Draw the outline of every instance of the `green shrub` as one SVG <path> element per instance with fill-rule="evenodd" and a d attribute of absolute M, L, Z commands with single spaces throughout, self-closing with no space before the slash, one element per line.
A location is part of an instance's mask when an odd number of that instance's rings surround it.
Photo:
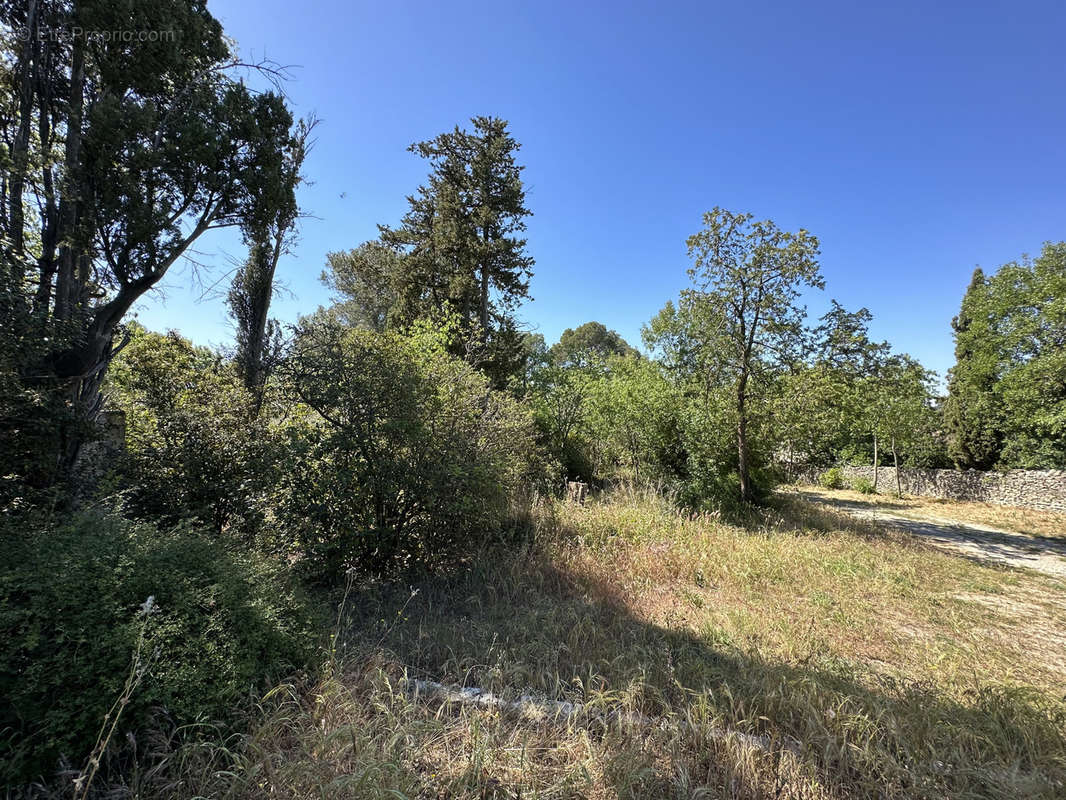
<path fill-rule="evenodd" d="M 61 755 L 77 768 L 84 763 L 108 709 L 121 692 L 144 618 L 136 613 L 150 595 L 159 610 L 148 619 L 144 651 L 151 666 L 124 711 L 118 735 L 145 725 L 150 711 L 160 706 L 178 723 L 204 718 L 225 721 L 258 686 L 308 662 L 315 649 L 316 614 L 275 565 L 259 557 L 225 549 L 217 540 L 186 527 L 163 532 L 147 523 L 132 523 L 109 513 L 83 513 L 54 525 L 42 525 L 27 516 L 4 522 L 0 544 L 0 697 L 0 749 L 7 752 L 0 776 L 7 784 L 53 773 Z"/>
<path fill-rule="evenodd" d="M 726 391 L 703 392 L 689 398 L 658 362 L 628 356 L 585 359 L 583 363 L 566 365 L 548 364 L 532 373 L 528 396 L 545 446 L 562 466 L 565 477 L 600 484 L 612 481 L 632 481 L 670 493 L 684 507 L 743 515 L 747 506 L 739 501 L 738 457 L 735 437 L 736 423 L 730 404 L 732 400 Z M 777 480 L 765 447 L 759 445 L 754 421 L 748 450 L 749 472 L 758 500 Z"/>
<path fill-rule="evenodd" d="M 838 467 L 832 467 L 819 476 L 819 484 L 825 488 L 836 489 L 841 489 L 845 487 L 844 475 L 842 469 Z"/>
<path fill-rule="evenodd" d="M 852 489 L 863 494 L 872 494 L 876 493 L 872 481 L 864 477 L 857 477 L 852 483 Z"/>
<path fill-rule="evenodd" d="M 719 511 L 734 518 L 741 518 L 751 509 L 740 500 L 738 459 L 735 435 L 736 423 L 727 392 L 715 391 L 708 395 L 689 399 L 681 409 L 682 452 L 684 460 L 676 472 L 680 488 L 679 499 L 685 505 L 698 509 Z M 757 425 L 753 423 L 749 443 L 749 475 L 757 502 L 767 496 L 775 480 L 766 448 L 760 444 Z"/>
<path fill-rule="evenodd" d="M 132 339 L 110 368 L 108 387 L 114 404 L 126 412 L 127 450 L 123 471 L 129 484 L 128 509 L 136 515 L 170 524 L 191 518 L 216 529 L 251 534 L 259 528 L 263 514 L 264 497 L 271 482 L 273 458 L 270 432 L 266 422 L 255 414 L 253 398 L 242 383 L 233 365 L 206 348 L 197 347 L 173 332 L 166 335 L 148 332 L 136 325 L 131 327 Z"/>
<path fill-rule="evenodd" d="M 602 375 L 589 387 L 587 428 L 599 475 L 605 478 L 631 478 L 651 482 L 659 482 L 676 477 L 676 468 L 681 459 L 680 451 L 681 423 L 679 418 L 680 394 L 665 376 L 658 363 L 631 355 L 611 357 L 605 364 Z"/>
<path fill-rule="evenodd" d="M 444 351 L 443 338 L 427 331 L 406 335 L 349 329 L 327 323 L 307 324 L 298 337 L 284 371 L 307 412 L 287 426 L 289 462 L 279 470 L 278 510 L 280 529 L 294 536 L 304 557 L 301 562 L 315 580 L 332 581 L 349 569 L 380 573 L 410 566 L 435 566 L 466 554 L 501 529 L 516 493 L 528 486 L 534 474 L 535 448 L 531 415 L 510 394 L 492 390 L 484 374 Z"/>

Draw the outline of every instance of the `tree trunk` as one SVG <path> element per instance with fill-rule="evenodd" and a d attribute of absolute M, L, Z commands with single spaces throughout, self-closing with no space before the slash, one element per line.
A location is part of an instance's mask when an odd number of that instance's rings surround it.
<path fill-rule="evenodd" d="M 480 307 L 479 321 L 482 329 L 481 334 L 482 342 L 487 341 L 488 333 L 488 309 L 489 287 L 489 275 L 487 266 L 483 266 L 481 278 Z"/>
<path fill-rule="evenodd" d="M 897 488 L 897 497 L 902 497 L 901 481 L 899 467 L 898 456 L 895 437 L 893 436 L 891 440 L 891 444 L 893 456 Z"/>
<path fill-rule="evenodd" d="M 84 287 L 80 287 L 76 267 L 80 254 L 75 230 L 78 218 L 80 175 L 79 163 L 81 150 L 82 122 L 84 83 L 84 46 L 82 37 L 75 37 L 72 52 L 71 81 L 64 161 L 66 167 L 60 204 L 58 239 L 60 243 L 58 272 L 56 280 L 54 315 L 57 320 L 67 320 L 71 318 L 75 307 L 82 298 Z"/>
<path fill-rule="evenodd" d="M 50 355 L 50 367 L 60 382 L 59 387 L 67 396 L 73 421 L 62 433 L 63 444 L 57 458 L 61 471 L 69 470 L 78 456 L 86 425 L 96 422 L 103 404 L 102 385 L 106 370 L 114 356 L 125 346 L 126 340 L 115 346 L 114 335 L 117 327 L 132 304 L 160 280 L 169 262 L 160 271 L 148 274 L 122 286 L 112 300 L 94 309 L 84 325 L 79 325 L 80 333 L 72 347 Z M 88 260 L 80 257 L 79 262 Z"/>
<path fill-rule="evenodd" d="M 878 438 L 876 430 L 873 433 L 873 461 L 874 467 L 873 490 L 876 495 L 878 487 L 879 463 Z"/>
<path fill-rule="evenodd" d="M 24 240 L 24 219 L 23 196 L 29 157 L 30 136 L 34 95 L 33 90 L 34 65 L 41 70 L 40 64 L 35 64 L 35 32 L 38 26 L 36 0 L 30 0 L 27 7 L 26 30 L 28 34 L 21 53 L 16 64 L 14 79 L 17 83 L 19 106 L 18 116 L 19 120 L 17 131 L 11 147 L 11 167 L 9 175 L 10 181 L 7 214 L 7 232 L 12 254 L 17 258 L 18 278 L 22 279 L 22 272 Z M 42 109 L 41 113 L 48 113 Z"/>
<path fill-rule="evenodd" d="M 481 344 L 487 343 L 489 328 L 489 307 L 490 273 L 489 257 L 486 253 L 481 264 L 479 321 L 481 326 Z M 490 240 L 490 233 L 487 225 L 483 230 L 482 236 L 487 251 Z"/>
<path fill-rule="evenodd" d="M 752 488 L 750 483 L 747 442 L 746 393 L 747 374 L 743 373 L 738 381 L 737 396 L 737 407 L 738 411 L 737 430 L 738 468 L 740 487 L 740 497 L 743 502 L 750 502 L 753 496 Z"/>
<path fill-rule="evenodd" d="M 253 396 L 257 416 L 261 405 L 269 368 L 267 361 L 267 330 L 276 269 L 283 251 L 285 230 L 278 229 L 273 232 L 273 241 L 267 236 L 262 236 L 251 248 L 248 262 L 243 269 L 244 284 L 242 288 L 248 305 L 249 314 L 246 319 L 238 319 L 238 326 L 247 325 L 247 329 L 238 333 L 239 350 L 237 359 L 242 371 L 245 386 Z"/>

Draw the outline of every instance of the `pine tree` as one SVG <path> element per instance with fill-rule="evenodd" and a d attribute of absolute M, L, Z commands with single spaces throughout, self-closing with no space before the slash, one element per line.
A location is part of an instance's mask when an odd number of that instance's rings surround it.
<path fill-rule="evenodd" d="M 428 183 L 408 198 L 410 207 L 398 228 L 381 227 L 382 241 L 405 252 L 404 269 L 397 283 L 398 306 L 396 318 L 402 323 L 449 309 L 458 315 L 464 339 L 457 347 L 483 364 L 490 373 L 504 373 L 514 358 L 519 336 L 515 336 L 513 314 L 519 302 L 526 298 L 534 260 L 525 252 L 526 240 L 521 236 L 531 212 L 525 207 L 525 192 L 516 158 L 520 146 L 507 129 L 506 120 L 484 116 L 472 118 L 473 131 L 459 129 L 413 145 L 408 149 L 431 162 Z"/>

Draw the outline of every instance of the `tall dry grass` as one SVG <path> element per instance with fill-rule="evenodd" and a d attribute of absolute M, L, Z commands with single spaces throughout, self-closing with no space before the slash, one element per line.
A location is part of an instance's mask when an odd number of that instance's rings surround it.
<path fill-rule="evenodd" d="M 349 595 L 333 651 L 322 673 L 280 686 L 262 700 L 239 738 L 172 745 L 132 779 L 128 793 L 140 797 L 298 798 L 849 797 L 1055 798 L 1066 795 L 1066 666 L 1052 644 L 1066 604 L 1066 585 L 1037 575 L 975 564 L 790 498 L 736 523 L 678 512 L 668 500 L 630 488 L 582 505 L 550 504 L 540 508 L 532 536 L 505 548 L 487 548 L 464 571 L 420 579 L 416 585 L 355 586 Z M 505 698 L 528 696 L 585 703 L 589 714 L 560 719 L 412 696 L 409 677 L 483 688 Z M 759 736 L 761 746 L 722 731 Z"/>

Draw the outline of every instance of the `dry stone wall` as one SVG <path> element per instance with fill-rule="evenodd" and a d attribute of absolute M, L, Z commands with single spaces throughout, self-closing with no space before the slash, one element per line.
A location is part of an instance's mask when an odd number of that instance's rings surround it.
<path fill-rule="evenodd" d="M 915 495 L 959 500 L 976 501 L 1034 509 L 1066 512 L 1066 470 L 1025 470 L 989 471 L 941 469 L 937 470 L 900 468 L 900 482 L 904 493 Z M 842 470 L 846 481 L 850 484 L 861 477 L 873 482 L 875 469 L 871 466 L 844 466 Z M 894 467 L 879 467 L 878 472 L 878 486 L 880 491 L 895 491 L 896 477 Z M 810 468 L 798 471 L 796 480 L 814 483 L 823 470 Z"/>
<path fill-rule="evenodd" d="M 116 458 L 125 451 L 126 422 L 125 413 L 120 410 L 107 410 L 102 412 L 97 422 L 98 430 L 95 437 L 81 446 L 72 467 L 72 483 L 75 488 L 75 499 L 79 502 L 90 498 L 104 476 L 114 467 Z"/>

